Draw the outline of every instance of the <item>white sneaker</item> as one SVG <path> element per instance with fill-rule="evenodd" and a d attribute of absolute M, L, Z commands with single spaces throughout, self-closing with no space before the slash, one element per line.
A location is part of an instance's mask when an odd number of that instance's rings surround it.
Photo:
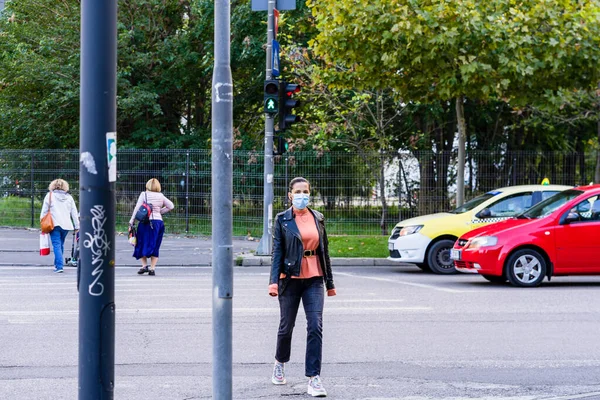
<path fill-rule="evenodd" d="M 308 388 L 307 392 L 314 397 L 326 397 L 327 393 L 325 389 L 322 384 L 321 378 L 318 375 L 310 378 L 309 377 Z"/>
<path fill-rule="evenodd" d="M 282 385 L 287 383 L 285 376 L 284 369 L 284 365 L 283 363 L 275 362 L 275 363 L 272 376 L 272 383 L 276 385 Z"/>

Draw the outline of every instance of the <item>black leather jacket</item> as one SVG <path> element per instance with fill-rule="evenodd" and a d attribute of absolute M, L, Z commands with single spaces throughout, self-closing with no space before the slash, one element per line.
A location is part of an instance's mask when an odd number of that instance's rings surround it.
<path fill-rule="evenodd" d="M 294 219 L 291 207 L 275 217 L 274 226 L 272 257 L 270 279 L 270 284 L 279 282 L 280 273 L 284 273 L 287 277 L 282 280 L 278 287 L 279 294 L 282 294 L 291 276 L 299 276 L 304 251 L 303 244 L 299 230 Z M 329 254 L 327 234 L 326 233 L 323 214 L 309 208 L 307 209 L 313 214 L 319 234 L 319 246 L 316 251 L 323 273 L 323 277 L 325 284 L 327 290 L 334 289 L 333 279 Z"/>

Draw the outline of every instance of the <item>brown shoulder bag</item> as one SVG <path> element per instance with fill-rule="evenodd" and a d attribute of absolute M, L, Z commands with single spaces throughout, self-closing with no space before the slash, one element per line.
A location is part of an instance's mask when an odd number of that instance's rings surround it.
<path fill-rule="evenodd" d="M 50 233 L 54 228 L 54 226 L 50 210 L 51 206 L 51 202 L 52 192 L 50 192 L 48 211 L 46 215 L 42 218 L 40 222 L 41 228 L 42 233 Z"/>

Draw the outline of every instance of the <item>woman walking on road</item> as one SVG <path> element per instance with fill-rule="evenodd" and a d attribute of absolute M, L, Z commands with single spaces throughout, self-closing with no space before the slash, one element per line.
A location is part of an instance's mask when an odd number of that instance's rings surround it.
<path fill-rule="evenodd" d="M 155 276 L 155 268 L 159 258 L 159 252 L 165 229 L 162 215 L 174 209 L 174 204 L 161 193 L 161 187 L 160 182 L 155 178 L 151 178 L 146 184 L 146 191 L 140 193 L 139 197 L 128 225 L 133 226 L 135 219 L 136 212 L 145 201 L 152 206 L 152 212 L 147 222 L 139 222 L 137 230 L 137 242 L 134 249 L 133 257 L 141 261 L 142 268 L 137 273 L 141 275 L 147 273 L 151 276 Z M 150 266 L 148 266 L 148 258 L 150 258 Z"/>
<path fill-rule="evenodd" d="M 48 188 L 49 192 L 45 196 L 40 216 L 40 221 L 50 211 L 54 229 L 49 233 L 52 244 L 54 255 L 54 273 L 63 273 L 64 261 L 64 243 L 69 231 L 74 230 L 76 233 L 79 229 L 79 220 L 77 208 L 73 197 L 68 193 L 69 189 L 68 183 L 62 179 L 55 179 L 50 184 Z"/>
<path fill-rule="evenodd" d="M 307 340 L 305 360 L 305 374 L 308 378 L 308 393 L 314 397 L 326 397 L 327 393 L 320 379 L 322 352 L 322 321 L 325 285 L 328 296 L 336 296 L 333 280 L 326 233 L 323 214 L 307 207 L 310 199 L 310 183 L 305 178 L 297 177 L 290 181 L 288 196 L 293 206 L 275 217 L 273 240 L 272 263 L 270 277 L 269 292 L 270 296 L 279 296 L 280 318 L 275 357 L 275 363 L 272 376 L 272 383 L 278 385 L 286 384 L 284 366 L 290 359 L 292 335 L 300 303 L 302 301 L 307 321 Z"/>

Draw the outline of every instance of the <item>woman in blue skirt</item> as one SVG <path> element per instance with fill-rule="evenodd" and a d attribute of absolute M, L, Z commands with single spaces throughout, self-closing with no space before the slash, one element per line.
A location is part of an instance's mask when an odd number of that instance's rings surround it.
<path fill-rule="evenodd" d="M 137 230 L 137 242 L 132 256 L 141 261 L 142 268 L 137 273 L 141 275 L 147 273 L 151 276 L 155 276 L 155 268 L 158 261 L 160 248 L 165 228 L 162 215 L 170 211 L 174 208 L 174 204 L 161 193 L 161 187 L 160 183 L 156 178 L 152 178 L 146 184 L 146 191 L 141 192 L 129 223 L 131 227 L 134 224 L 136 212 L 144 202 L 148 203 L 152 207 L 152 212 L 147 222 L 139 222 Z M 148 258 L 150 258 L 150 264 L 148 267 Z"/>

